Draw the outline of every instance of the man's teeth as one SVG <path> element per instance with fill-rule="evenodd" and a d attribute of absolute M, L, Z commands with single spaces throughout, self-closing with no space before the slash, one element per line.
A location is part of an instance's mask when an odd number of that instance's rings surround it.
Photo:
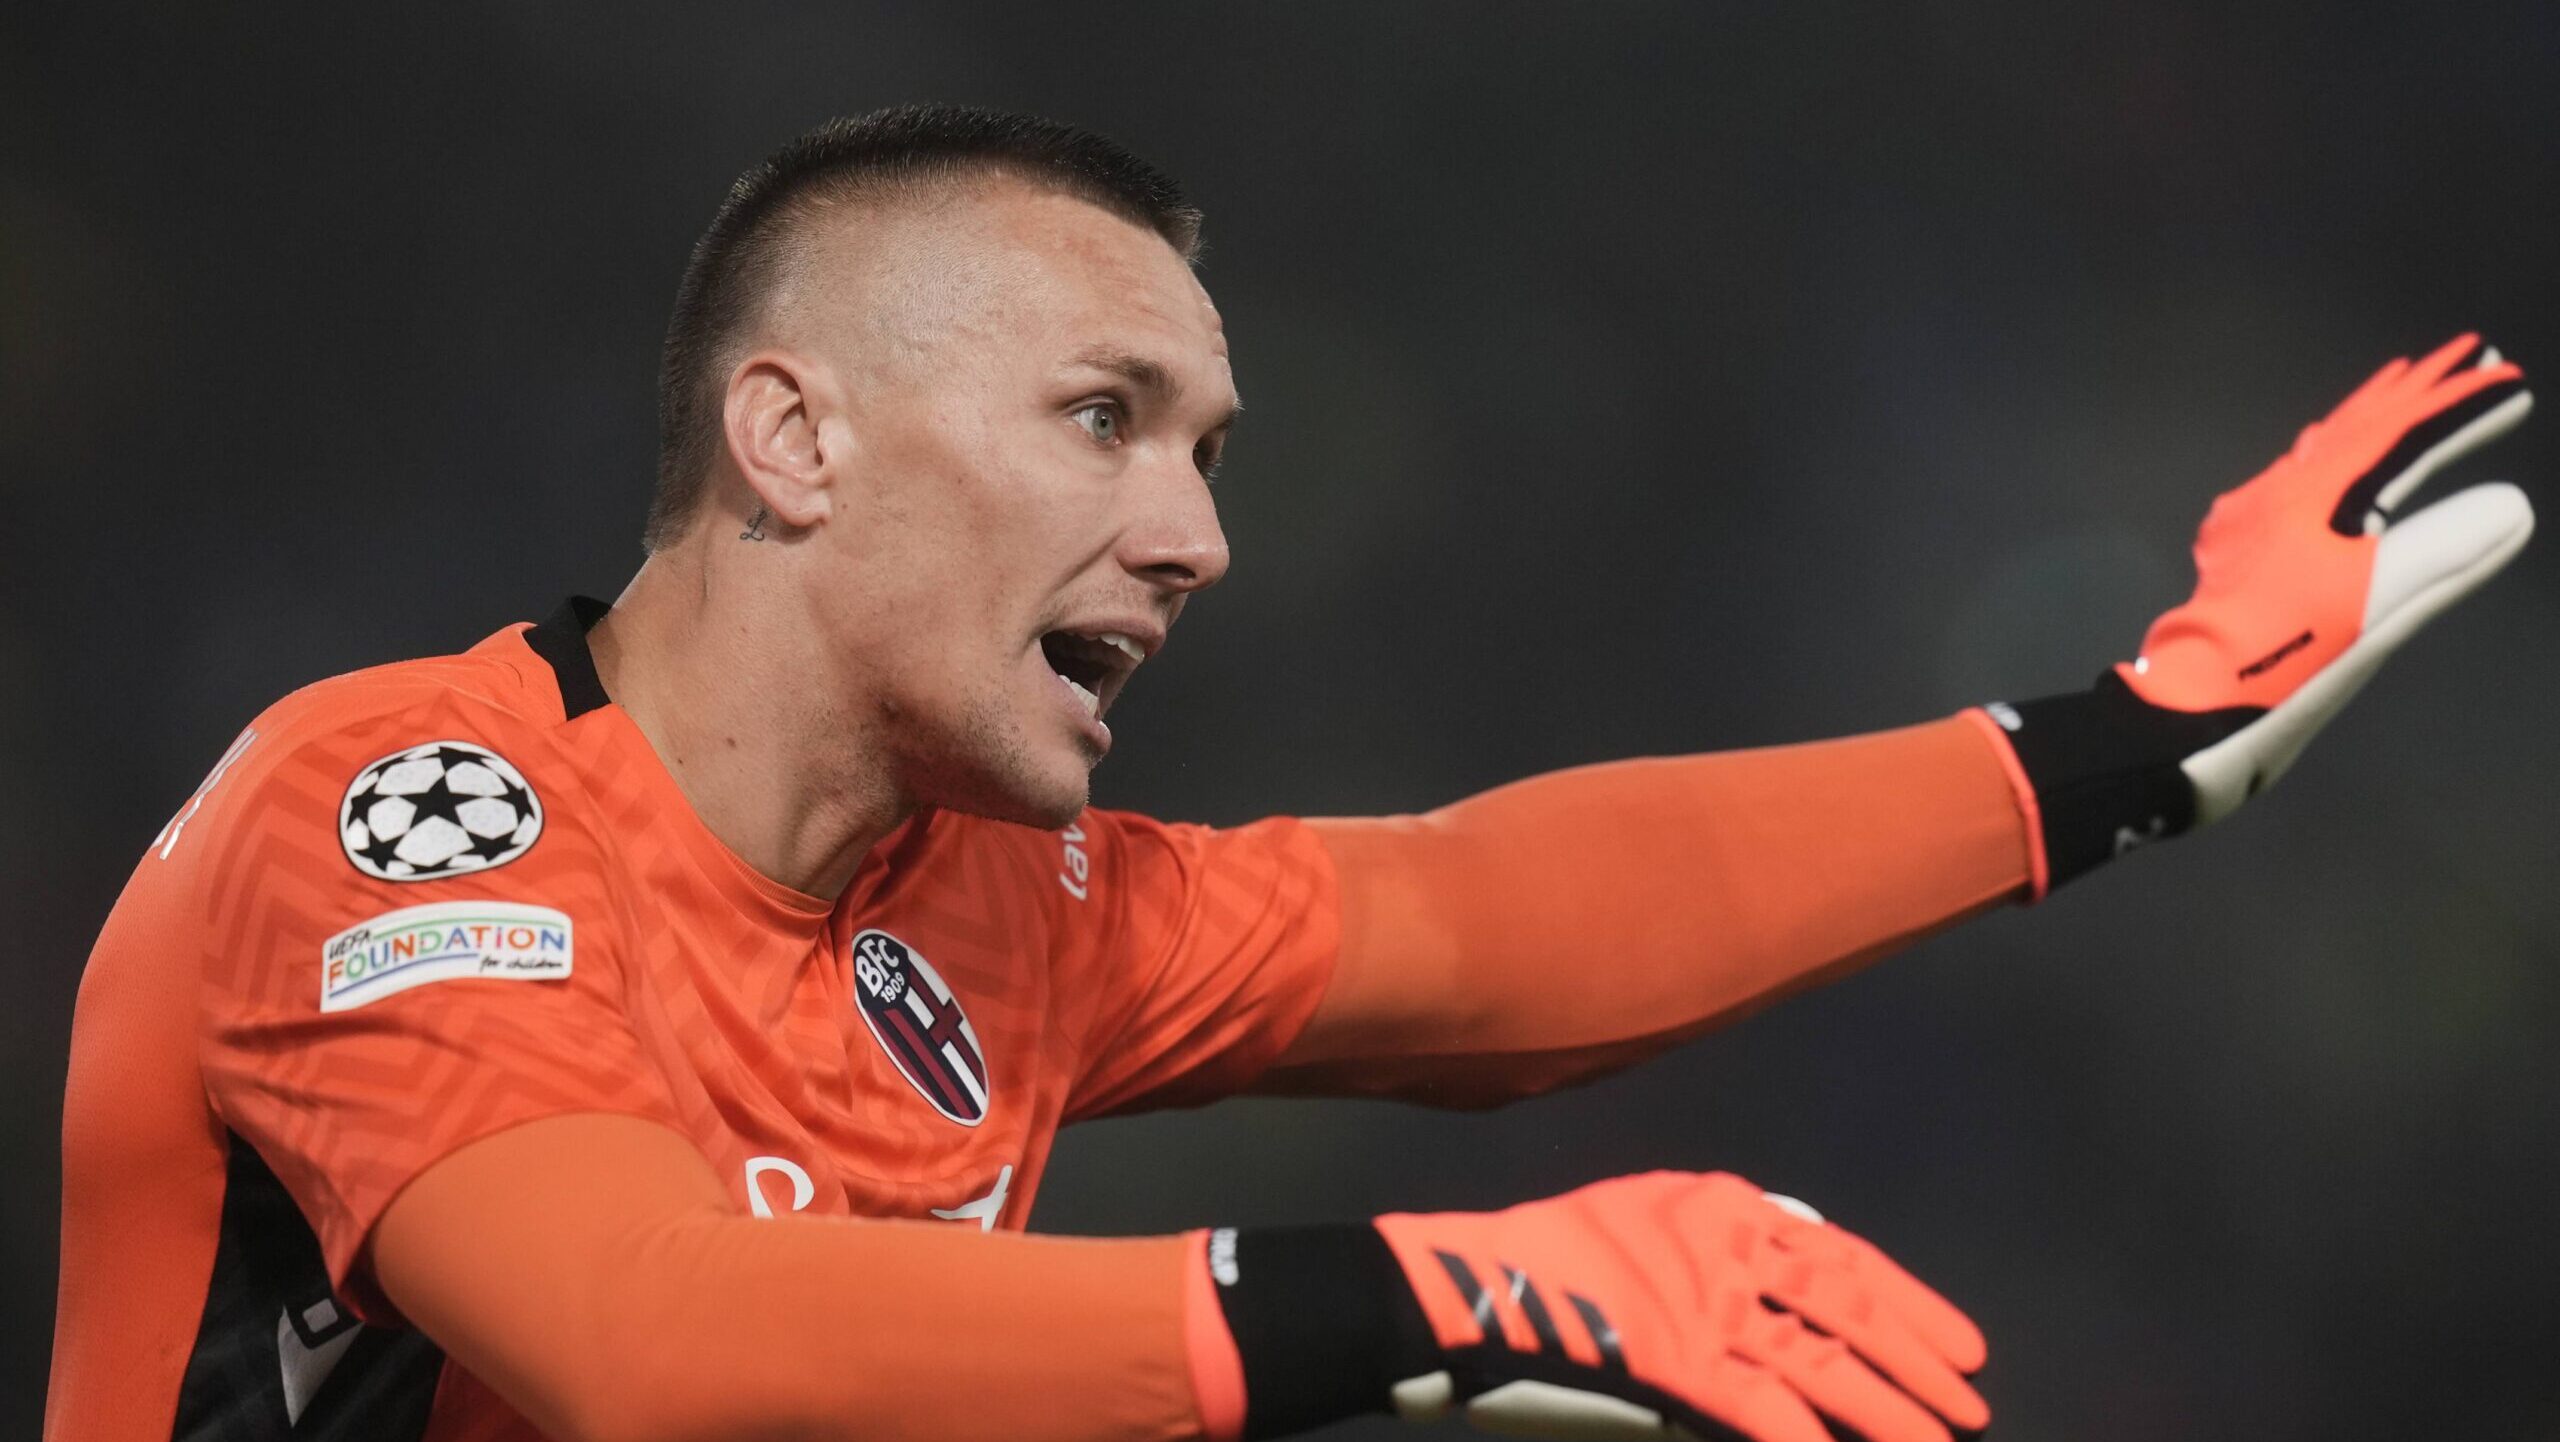
<path fill-rule="evenodd" d="M 1126 635 L 1115 633 L 1104 633 L 1095 638 L 1104 643 L 1113 646 L 1135 661 L 1142 662 L 1145 658 L 1145 653 L 1138 643 Z"/>
<path fill-rule="evenodd" d="M 1062 675 L 1058 678 L 1078 697 L 1090 714 L 1098 715 L 1099 702 L 1097 693 Z"/>

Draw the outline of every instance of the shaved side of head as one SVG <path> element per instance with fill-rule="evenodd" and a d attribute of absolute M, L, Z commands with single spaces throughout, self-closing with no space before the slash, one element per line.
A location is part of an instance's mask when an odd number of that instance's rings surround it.
<path fill-rule="evenodd" d="M 1104 137 L 1041 119 L 952 106 L 914 106 L 829 123 L 796 139 L 741 177 L 691 255 L 661 356 L 661 464 L 643 542 L 653 553 L 684 535 L 700 511 L 723 446 L 722 411 L 728 374 L 756 345 L 777 340 L 816 345 L 857 375 L 913 368 L 1004 280 L 996 248 L 962 243 L 954 212 L 995 184 L 1028 184 L 1101 208 L 1154 232 L 1187 261 L 1198 251 L 1200 218 L 1171 179 Z"/>
<path fill-rule="evenodd" d="M 999 315 L 1003 295 L 1030 259 L 995 243 L 982 222 L 964 214 L 1000 186 L 1042 187 L 1039 181 L 991 169 L 818 195 L 804 202 L 775 241 L 775 256 L 758 305 L 740 321 L 715 370 L 722 373 L 759 345 L 780 344 L 823 356 L 851 378 L 872 382 L 909 381 L 929 372 L 934 358 Z"/>

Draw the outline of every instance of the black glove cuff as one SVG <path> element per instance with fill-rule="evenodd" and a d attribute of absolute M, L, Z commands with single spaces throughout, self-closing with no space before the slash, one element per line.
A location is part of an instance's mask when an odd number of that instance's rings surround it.
<path fill-rule="evenodd" d="M 2193 825 L 2196 796 L 2181 766 L 2185 758 L 2219 742 L 2264 714 L 2263 709 L 2242 707 L 2208 712 L 2177 712 L 2145 702 L 2111 669 L 2089 691 L 1985 708 L 2002 727 L 2036 796 L 2050 886 L 2057 886 L 2147 842 L 2181 834 Z"/>
<path fill-rule="evenodd" d="M 1440 1369 L 1438 1347 L 1400 1264 L 1374 1226 L 1362 1224 L 1236 1230 L 1232 1268 L 1225 1264 L 1223 1236 L 1212 1233 L 1212 1270 L 1216 1291 L 1242 1363 L 1246 1397 L 1245 1438 L 1250 1442 L 1302 1432 L 1364 1413 L 1388 1410 L 1395 1383 Z"/>

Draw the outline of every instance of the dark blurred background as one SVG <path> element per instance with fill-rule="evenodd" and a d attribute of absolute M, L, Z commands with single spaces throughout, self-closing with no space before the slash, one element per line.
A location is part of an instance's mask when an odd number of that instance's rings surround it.
<path fill-rule="evenodd" d="M 2560 6 L 1676 5 L 1296 4 L 215 7 L 17 2 L 0 15 L 0 701 L 0 936 L 0 1436 L 34 1434 L 50 1337 L 61 1071 L 81 958 L 134 859 L 250 714 L 310 678 L 463 645 L 574 588 L 611 596 L 631 569 L 653 458 L 654 352 L 682 260 L 733 174 L 826 115 L 933 97 L 1032 109 L 1105 129 L 1181 175 L 1210 213 L 1206 266 L 1251 408 L 1219 492 L 1240 564 L 1128 706 L 1100 800 L 1191 819 L 1418 809 L 1536 768 L 1844 734 L 2083 684 L 2189 586 L 2185 547 L 2202 511 L 2381 361 L 2475 326 L 2528 366 L 2560 374 Z M 1068 1137 L 1034 1220 L 1044 1229 L 1112 1231 L 1502 1203 L 1637 1167 L 1727 1167 L 1812 1200 L 1943 1285 L 1990 1333 L 1997 1436 L 2035 1439 L 2560 1435 L 2560 977 L 2558 543 L 2548 539 L 2394 665 L 2278 791 L 2231 825 L 1945 937 L 1614 1081 L 1489 1115 L 1271 1102 L 1099 1126 Z M 2551 417 L 2497 458 L 2560 515 Z"/>

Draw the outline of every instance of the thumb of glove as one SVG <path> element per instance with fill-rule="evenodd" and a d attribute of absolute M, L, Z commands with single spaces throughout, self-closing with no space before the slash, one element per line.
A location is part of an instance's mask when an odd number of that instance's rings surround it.
<path fill-rule="evenodd" d="M 2369 582 L 2361 634 L 2345 652 L 2261 720 L 2230 740 L 2188 757 L 2183 768 L 2196 788 L 2198 825 L 2219 819 L 2289 769 L 2316 733 L 2369 681 L 2389 655 L 2427 623 L 2478 588 L 2514 557 L 2533 533 L 2534 514 L 2524 492 L 2509 483 L 2493 482 L 2470 487 L 2391 523 L 2379 541 Z"/>

